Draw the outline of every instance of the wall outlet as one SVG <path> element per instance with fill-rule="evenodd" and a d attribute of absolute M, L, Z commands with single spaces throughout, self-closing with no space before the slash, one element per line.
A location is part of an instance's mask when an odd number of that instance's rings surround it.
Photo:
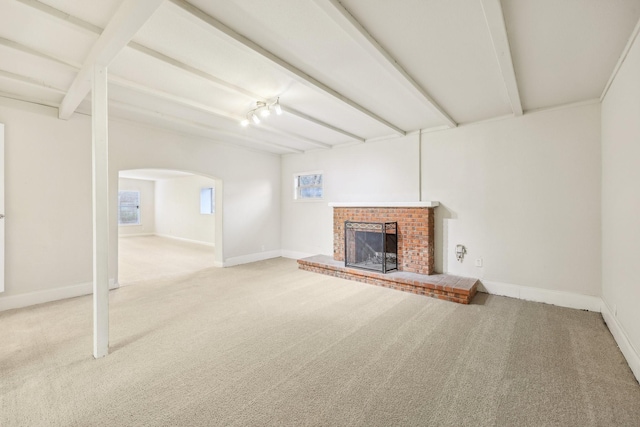
<path fill-rule="evenodd" d="M 483 265 L 483 259 L 481 258 L 477 258 L 475 261 L 475 266 L 478 267 L 482 267 Z"/>

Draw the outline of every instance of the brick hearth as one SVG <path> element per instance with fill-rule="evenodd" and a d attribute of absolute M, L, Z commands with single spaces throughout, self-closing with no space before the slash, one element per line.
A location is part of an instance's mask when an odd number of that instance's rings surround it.
<path fill-rule="evenodd" d="M 343 262 L 337 261 L 328 256 L 318 255 L 298 260 L 299 268 L 308 271 L 385 287 L 464 304 L 469 304 L 477 290 L 478 279 L 443 274 L 425 275 L 407 272 L 394 272 L 385 274 L 378 272 L 345 267 Z"/>

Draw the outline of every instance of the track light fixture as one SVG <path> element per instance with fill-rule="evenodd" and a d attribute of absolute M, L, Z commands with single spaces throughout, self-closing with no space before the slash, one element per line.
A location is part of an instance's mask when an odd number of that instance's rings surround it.
<path fill-rule="evenodd" d="M 261 122 L 260 117 L 267 118 L 271 113 L 271 109 L 273 109 L 277 115 L 282 115 L 283 110 L 279 102 L 279 97 L 274 102 L 268 103 L 270 102 L 258 101 L 256 103 L 256 107 L 248 112 L 243 120 L 240 121 L 241 126 L 245 127 L 249 125 L 251 120 L 257 125 Z"/>

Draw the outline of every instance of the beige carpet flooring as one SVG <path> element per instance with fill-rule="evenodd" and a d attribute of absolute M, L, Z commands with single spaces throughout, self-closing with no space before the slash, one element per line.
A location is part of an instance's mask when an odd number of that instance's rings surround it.
<path fill-rule="evenodd" d="M 119 285 L 129 285 L 141 281 L 175 276 L 214 267 L 214 247 L 157 236 L 134 236 L 132 237 L 120 237 L 118 243 L 119 247 L 118 276 Z"/>
<path fill-rule="evenodd" d="M 599 314 L 480 294 L 467 306 L 297 270 L 296 262 L 282 258 L 224 269 L 209 268 L 188 275 L 145 281 L 110 292 L 111 355 L 95 361 L 92 357 L 91 296 L 83 297 L 0 313 L 0 426 L 334 426 L 343 425 L 366 426 L 640 426 L 640 388 Z"/>

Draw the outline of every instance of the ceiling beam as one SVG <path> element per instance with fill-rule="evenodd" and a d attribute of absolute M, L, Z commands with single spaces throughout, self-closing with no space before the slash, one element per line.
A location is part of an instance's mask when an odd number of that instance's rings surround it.
<path fill-rule="evenodd" d="M 29 55 L 34 56 L 51 61 L 55 62 L 68 68 L 76 72 L 81 66 L 80 64 L 71 62 L 53 55 L 42 52 L 19 43 L 12 40 L 7 39 L 3 37 L 0 37 L 0 45 L 25 53 Z"/>
<path fill-rule="evenodd" d="M 514 115 L 519 116 L 523 114 L 523 110 L 520 97 L 511 54 L 502 8 L 499 0 L 480 0 L 484 13 L 498 63 Z"/>
<path fill-rule="evenodd" d="M 0 78 L 10 79 L 8 80 L 16 81 L 35 87 L 60 94 L 64 95 L 66 92 L 66 90 L 48 84 L 40 80 L 35 79 L 30 77 L 17 74 L 7 71 L 0 69 Z"/>
<path fill-rule="evenodd" d="M 351 133 L 323 122 L 301 112 L 281 104 L 282 111 L 287 113 L 298 117 L 316 124 L 330 129 L 338 133 L 340 133 L 350 138 L 362 142 L 366 142 L 365 138 L 360 137 Z"/>
<path fill-rule="evenodd" d="M 211 16 L 184 0 L 169 0 L 174 4 L 191 16 L 207 24 L 212 28 L 225 35 L 234 44 L 259 55 L 276 65 L 290 76 L 300 83 L 308 87 L 334 98 L 376 121 L 381 124 L 391 129 L 398 134 L 405 136 L 405 131 L 353 101 L 340 93 L 297 68 L 246 37 L 238 33 L 215 18 Z"/>
<path fill-rule="evenodd" d="M 232 121 L 233 123 L 238 124 L 241 118 L 227 112 L 196 101 L 153 88 L 117 76 L 111 75 L 109 79 L 110 83 L 136 92 L 149 95 L 157 99 L 162 99 L 190 108 Z M 278 131 L 266 126 L 261 125 L 258 129 L 267 133 L 276 133 L 289 139 L 322 148 L 332 148 L 327 144 L 292 135 L 286 132 Z M 235 133 L 231 133 L 237 137 L 242 135 Z"/>
<path fill-rule="evenodd" d="M 304 153 L 304 151 L 299 149 L 246 136 L 209 126 L 196 122 L 175 116 L 155 111 L 152 111 L 125 103 L 116 101 L 111 101 L 110 104 L 117 108 L 119 108 L 148 116 L 159 117 L 165 120 L 195 128 L 199 128 L 216 135 L 239 140 L 246 141 L 251 143 L 265 146 L 269 146 L 274 148 L 292 153 Z"/>
<path fill-rule="evenodd" d="M 313 0 L 317 5 L 336 23 L 357 43 L 384 68 L 392 76 L 415 97 L 426 106 L 433 110 L 449 127 L 454 127 L 458 125 L 452 118 L 428 93 L 377 41 L 351 13 L 343 6 L 339 0 Z"/>
<path fill-rule="evenodd" d="M 91 87 L 91 71 L 95 65 L 107 66 L 128 43 L 161 4 L 165 0 L 125 0 L 119 7 L 110 21 L 94 45 L 62 102 L 59 111 L 59 118 L 64 119 L 69 119 L 78 106 L 90 91 Z"/>
<path fill-rule="evenodd" d="M 157 98 L 165 99 L 189 107 L 195 108 L 213 115 L 229 119 L 238 122 L 243 118 L 192 100 L 162 91 L 110 74 L 109 77 L 109 82 L 128 89 L 153 96 Z M 80 71 L 82 65 L 64 60 L 57 57 L 28 47 L 19 43 L 0 37 L 0 44 L 25 53 L 44 59 L 61 64 L 76 72 Z M 331 148 L 331 145 L 276 129 L 262 124 L 260 128 L 284 137 L 321 148 Z M 55 88 L 38 81 L 0 70 L 0 75 L 15 80 L 19 80 L 42 88 L 56 91 L 65 94 L 65 90 Z M 203 72 L 203 77 L 207 78 L 207 74 Z"/>
<path fill-rule="evenodd" d="M 255 101 L 261 101 L 266 102 L 268 100 L 243 88 L 221 79 L 212 75 L 138 43 L 132 41 L 127 45 L 132 49 L 149 56 L 157 60 L 191 74 L 199 77 L 207 81 L 216 87 L 227 92 L 243 96 Z M 100 35 L 103 30 L 99 27 L 67 14 L 50 6 L 35 0 L 15 0 L 32 7 L 50 16 L 64 21 L 91 34 Z M 344 130 L 299 112 L 293 109 L 289 109 L 289 113 L 334 131 L 353 138 L 358 141 L 364 141 L 364 138 L 352 134 Z M 323 143 L 282 131 L 277 131 L 271 128 L 274 133 L 278 133 L 290 137 L 294 137 L 320 147 L 330 148 L 331 145 Z M 60 62 L 59 59 L 49 56 L 50 59 Z M 76 68 L 80 68 L 80 65 L 75 65 Z M 66 64 L 66 60 L 61 62 Z M 16 42 L 7 41 L 11 43 Z"/>
<path fill-rule="evenodd" d="M 267 103 L 269 100 L 236 85 L 234 85 L 210 74 L 163 54 L 154 50 L 134 42 L 130 42 L 129 47 L 147 55 L 205 80 L 224 91 L 245 97 L 254 101 L 261 101 Z M 282 110 L 288 113 L 312 122 L 326 128 L 350 137 L 354 139 L 364 141 L 364 138 L 355 135 L 327 123 L 314 118 L 287 107 L 281 103 Z M 307 140 L 321 146 L 331 147 L 326 144 L 311 140 Z"/>
<path fill-rule="evenodd" d="M 88 32 L 100 35 L 102 31 L 101 27 L 96 26 L 78 18 L 68 14 L 53 7 L 36 0 L 14 0 L 16 1 L 40 11 L 48 15 L 64 22 L 75 28 L 80 28 Z"/>

